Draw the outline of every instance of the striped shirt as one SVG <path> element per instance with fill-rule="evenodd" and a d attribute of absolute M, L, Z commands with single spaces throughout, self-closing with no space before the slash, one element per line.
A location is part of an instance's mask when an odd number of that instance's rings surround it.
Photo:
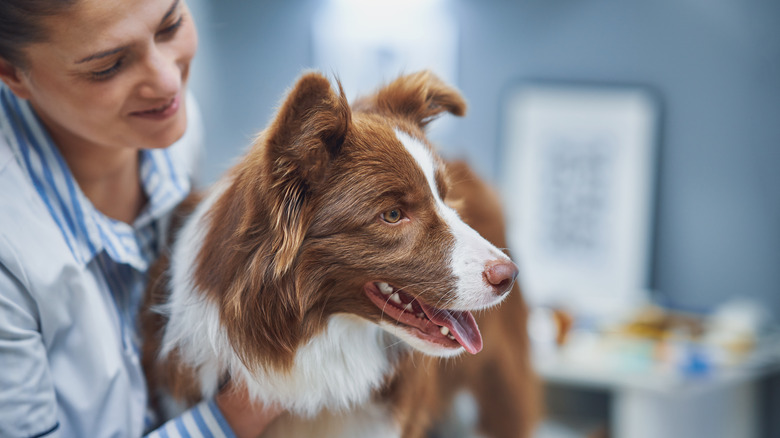
<path fill-rule="evenodd" d="M 167 149 L 140 150 L 139 176 L 149 201 L 132 225 L 108 217 L 96 209 L 79 188 L 66 163 L 28 102 L 15 97 L 6 87 L 0 85 L 0 371 L 0 436 L 71 436 L 75 437 L 142 436 L 234 436 L 213 401 L 205 401 L 152 431 L 148 429 L 158 421 L 148 407 L 147 389 L 140 361 L 137 318 L 149 268 L 161 249 L 172 210 L 188 193 L 203 142 L 199 114 L 190 95 L 188 99 L 188 129 L 183 138 Z"/>

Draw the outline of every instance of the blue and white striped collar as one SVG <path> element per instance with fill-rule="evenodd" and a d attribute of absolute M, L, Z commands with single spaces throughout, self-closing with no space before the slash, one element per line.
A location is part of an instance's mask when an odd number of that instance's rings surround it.
<path fill-rule="evenodd" d="M 27 100 L 18 99 L 7 87 L 0 85 L 0 127 L 20 166 L 25 170 L 38 194 L 60 230 L 76 261 L 84 266 L 103 250 L 116 262 L 128 264 L 140 271 L 145 271 L 157 255 L 160 218 L 169 212 L 188 194 L 191 184 L 187 171 L 173 161 L 169 149 L 142 150 L 140 158 L 140 173 L 142 184 L 148 198 L 148 203 L 132 226 L 108 217 L 98 211 L 82 192 L 63 158 Z"/>

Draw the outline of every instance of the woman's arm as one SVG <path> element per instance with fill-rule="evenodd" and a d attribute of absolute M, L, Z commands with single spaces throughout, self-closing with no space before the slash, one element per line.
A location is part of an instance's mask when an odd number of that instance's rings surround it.
<path fill-rule="evenodd" d="M 197 435 L 233 438 L 254 438 L 259 437 L 270 423 L 280 414 L 281 410 L 274 408 L 269 408 L 257 403 L 250 403 L 247 391 L 242 387 L 237 388 L 229 386 L 221 391 L 213 400 L 202 402 L 174 419 L 170 420 L 154 431 L 147 435 L 147 438 L 199 436 Z"/>

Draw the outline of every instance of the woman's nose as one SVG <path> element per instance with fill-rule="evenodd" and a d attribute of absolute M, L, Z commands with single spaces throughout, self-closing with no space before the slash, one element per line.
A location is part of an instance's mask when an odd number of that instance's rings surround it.
<path fill-rule="evenodd" d="M 181 87 L 182 73 L 175 57 L 153 47 L 148 54 L 144 62 L 144 75 L 141 86 L 140 91 L 142 97 L 151 99 L 158 98 L 169 98 L 175 96 L 179 91 Z"/>

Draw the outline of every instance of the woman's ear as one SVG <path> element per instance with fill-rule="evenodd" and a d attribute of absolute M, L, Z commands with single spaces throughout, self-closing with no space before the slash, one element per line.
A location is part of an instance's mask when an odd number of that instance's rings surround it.
<path fill-rule="evenodd" d="M 21 69 L 2 58 L 0 58 L 0 78 L 16 96 L 22 99 L 29 99 L 31 95 L 29 91 L 28 81 L 24 73 Z"/>

